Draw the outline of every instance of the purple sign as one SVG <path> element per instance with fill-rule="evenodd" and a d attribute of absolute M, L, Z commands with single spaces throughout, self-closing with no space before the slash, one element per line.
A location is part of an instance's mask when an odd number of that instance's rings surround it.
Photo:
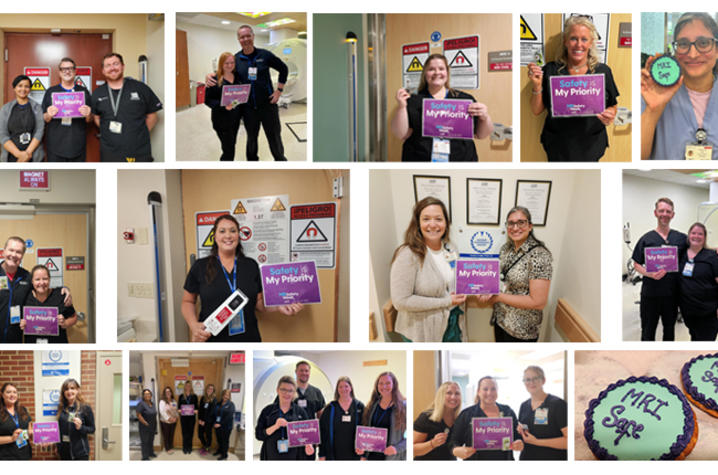
<path fill-rule="evenodd" d="M 550 77 L 550 89 L 552 117 L 568 117 L 591 116 L 602 113 L 605 109 L 605 90 L 604 83 L 605 79 L 603 73 L 593 75 L 584 75 L 554 76 Z"/>
<path fill-rule="evenodd" d="M 84 92 L 64 92 L 60 93 L 52 93 L 52 98 L 53 106 L 58 107 L 58 112 L 54 118 L 67 118 L 65 117 L 74 118 L 83 117 L 79 110 L 81 106 L 85 105 L 85 96 Z"/>
<path fill-rule="evenodd" d="M 656 272 L 660 270 L 666 270 L 666 272 L 678 272 L 678 264 L 677 247 L 673 246 L 666 246 L 664 247 L 648 247 L 644 249 L 645 265 L 646 272 Z"/>
<path fill-rule="evenodd" d="M 195 406 L 192 404 L 182 404 L 180 407 L 180 415 L 185 416 L 193 416 L 195 413 Z"/>
<path fill-rule="evenodd" d="M 266 306 L 275 306 L 296 303 L 321 303 L 321 298 L 315 261 L 299 261 L 290 263 L 276 264 L 268 264 L 261 267 L 263 294 L 264 301 Z"/>
<path fill-rule="evenodd" d="M 473 448 L 477 450 L 499 450 L 508 451 L 513 441 L 513 425 L 512 418 L 508 417 L 491 418 L 483 417 L 472 418 Z"/>
<path fill-rule="evenodd" d="M 355 444 L 355 448 L 367 452 L 377 452 L 381 453 L 386 449 L 387 445 L 388 430 L 384 428 L 357 425 L 356 429 Z"/>
<path fill-rule="evenodd" d="M 26 306 L 23 310 L 23 317 L 26 322 L 24 333 L 28 335 L 51 335 L 56 336 L 59 334 L 58 311 L 58 307 L 34 307 Z"/>
<path fill-rule="evenodd" d="M 226 85 L 222 86 L 222 91 L 221 106 L 225 106 L 230 105 L 236 101 L 236 104 L 247 103 L 251 87 L 250 83 L 241 85 Z"/>
<path fill-rule="evenodd" d="M 296 447 L 321 443 L 319 428 L 319 420 L 316 419 L 302 421 L 288 422 L 287 429 L 289 447 Z"/>
<path fill-rule="evenodd" d="M 60 441 L 59 427 L 57 420 L 52 422 L 37 422 L 33 424 L 33 442 L 36 444 L 42 444 L 59 443 Z"/>
<path fill-rule="evenodd" d="M 472 116 L 469 114 L 468 109 L 473 102 L 469 100 L 451 100 L 423 99 L 422 128 L 422 135 L 428 137 L 434 137 L 448 139 L 454 138 L 461 139 L 473 139 L 474 131 L 474 124 Z"/>
<path fill-rule="evenodd" d="M 500 264 L 498 259 L 474 259 L 470 260 L 458 260 L 456 264 L 456 294 L 477 295 L 489 294 L 494 295 L 499 293 Z"/>

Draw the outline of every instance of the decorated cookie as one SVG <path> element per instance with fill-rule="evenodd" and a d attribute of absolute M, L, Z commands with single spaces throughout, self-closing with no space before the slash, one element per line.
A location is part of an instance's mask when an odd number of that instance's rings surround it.
<path fill-rule="evenodd" d="M 714 417 L 718 417 L 718 353 L 714 354 L 701 355 L 692 359 L 684 365 L 681 371 L 681 378 L 684 391 L 688 399 L 696 406 Z"/>
<path fill-rule="evenodd" d="M 650 74 L 654 81 L 660 86 L 669 87 L 677 83 L 681 75 L 680 66 L 676 59 L 671 56 L 664 55 L 655 59 L 651 65 Z"/>
<path fill-rule="evenodd" d="M 683 459 L 692 451 L 698 436 L 698 427 L 693 410 L 681 391 L 664 379 L 653 377 L 631 377 L 611 384 L 590 402 L 585 414 L 584 435 L 590 449 L 599 460 L 662 460 Z"/>

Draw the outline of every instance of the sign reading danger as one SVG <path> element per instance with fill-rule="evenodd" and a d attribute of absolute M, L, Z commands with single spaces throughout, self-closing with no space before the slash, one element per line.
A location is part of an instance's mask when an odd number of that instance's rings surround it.
<path fill-rule="evenodd" d="M 200 258 L 208 256 L 214 243 L 214 236 L 212 229 L 217 218 L 230 212 L 226 211 L 214 211 L 212 212 L 198 212 L 195 214 L 197 249 L 197 257 Z"/>
<path fill-rule="evenodd" d="M 429 42 L 404 45 L 402 47 L 402 87 L 406 88 L 414 92 L 418 89 L 419 84 L 424 64 L 428 58 L 430 50 Z"/>
<path fill-rule="evenodd" d="M 47 67 L 24 67 L 24 74 L 30 78 L 31 84 L 30 98 L 41 105 L 46 90 L 50 87 L 50 82 L 51 68 Z"/>
<path fill-rule="evenodd" d="M 333 268 L 335 264 L 336 232 L 336 203 L 332 202 L 298 205 L 290 206 L 290 249 L 292 256 L 296 256 L 296 260 L 304 260 L 308 258 L 315 260 L 318 267 Z"/>
<path fill-rule="evenodd" d="M 444 40 L 443 45 L 444 55 L 447 59 L 450 68 L 451 86 L 453 87 L 467 89 L 479 89 L 479 35 Z"/>

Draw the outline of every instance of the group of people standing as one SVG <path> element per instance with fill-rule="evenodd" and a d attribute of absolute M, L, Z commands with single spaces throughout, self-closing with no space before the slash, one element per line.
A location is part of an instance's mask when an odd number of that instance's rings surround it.
<path fill-rule="evenodd" d="M 94 414 L 91 407 L 81 394 L 80 385 L 75 379 L 70 378 L 64 381 L 60 389 L 60 396 L 57 408 L 57 417 L 60 443 L 55 444 L 57 457 L 62 460 L 89 460 L 91 450 L 87 435 L 94 434 L 95 430 Z M 18 385 L 10 382 L 5 382 L 0 390 L 0 460 L 32 460 L 32 445 L 34 445 L 32 417 L 26 407 L 20 403 Z"/>

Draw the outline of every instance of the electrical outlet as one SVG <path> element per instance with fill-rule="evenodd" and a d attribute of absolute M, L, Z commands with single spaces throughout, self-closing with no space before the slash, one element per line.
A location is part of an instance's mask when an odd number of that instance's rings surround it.
<path fill-rule="evenodd" d="M 148 283 L 129 283 L 128 285 L 129 289 L 128 293 L 130 297 L 151 299 L 154 297 L 153 293 L 152 284 Z"/>
<path fill-rule="evenodd" d="M 148 236 L 148 228 L 137 228 L 136 230 L 136 234 L 135 238 L 138 245 L 146 245 L 149 243 Z"/>

